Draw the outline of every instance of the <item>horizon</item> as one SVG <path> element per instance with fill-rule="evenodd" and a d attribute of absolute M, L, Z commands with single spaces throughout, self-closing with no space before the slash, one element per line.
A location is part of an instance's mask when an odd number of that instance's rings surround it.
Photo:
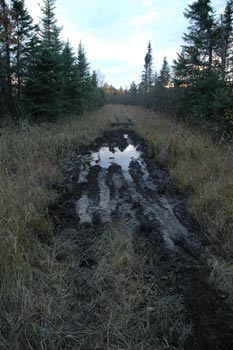
<path fill-rule="evenodd" d="M 188 26 L 188 22 L 183 15 L 184 10 L 194 1 L 178 0 L 137 0 L 127 2 L 120 0 L 116 4 L 110 3 L 106 0 L 87 0 L 83 3 L 77 4 L 74 0 L 70 0 L 69 4 L 63 0 L 56 0 L 56 14 L 59 26 L 63 27 L 61 34 L 61 38 L 65 41 L 69 40 L 76 53 L 80 39 L 84 46 L 91 69 L 102 73 L 105 77 L 104 82 L 117 88 L 121 86 L 124 88 L 129 87 L 132 82 L 139 83 L 144 64 L 144 58 L 147 50 L 148 42 L 151 41 L 153 57 L 153 67 L 156 72 L 160 71 L 162 64 L 163 58 L 167 57 L 168 63 L 171 65 L 181 48 L 183 42 L 182 37 Z M 26 7 L 36 23 L 41 14 L 38 2 L 36 7 L 34 0 L 25 0 Z M 215 0 L 211 3 L 218 14 L 225 6 L 226 1 L 222 0 Z"/>

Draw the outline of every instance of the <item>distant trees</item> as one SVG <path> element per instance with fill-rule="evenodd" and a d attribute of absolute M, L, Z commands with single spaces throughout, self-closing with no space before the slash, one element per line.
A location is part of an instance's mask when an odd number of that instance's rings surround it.
<path fill-rule="evenodd" d="M 185 10 L 184 15 L 190 23 L 183 37 L 184 43 L 181 51 L 174 62 L 172 67 L 170 67 L 165 56 L 159 74 L 154 71 L 152 64 L 153 60 L 151 43 L 149 42 L 144 62 L 144 68 L 141 81 L 137 86 L 133 81 L 128 91 L 123 96 L 116 92 L 114 101 L 124 103 L 142 104 L 166 114 L 176 114 L 177 117 L 192 121 L 217 132 L 222 136 L 227 137 L 232 137 L 233 133 L 233 0 L 227 0 L 224 12 L 218 18 L 216 15 L 210 0 L 196 0 Z"/>
<path fill-rule="evenodd" d="M 156 84 L 163 87 L 169 87 L 169 84 L 171 80 L 171 69 L 166 58 L 167 57 L 164 57 L 162 67 L 160 71 L 160 73 L 158 77 L 157 76 L 157 81 L 155 81 Z"/>
<path fill-rule="evenodd" d="M 144 62 L 144 69 L 142 73 L 142 77 L 140 87 L 143 92 L 146 93 L 150 92 L 152 88 L 153 82 L 153 63 L 152 50 L 151 43 L 150 40 L 147 48 L 147 52 L 145 56 Z"/>
<path fill-rule="evenodd" d="M 104 103 L 104 96 L 95 79 L 90 73 L 83 44 L 79 44 L 77 58 L 68 42 L 64 44 L 60 38 L 61 28 L 57 26 L 55 11 L 56 0 L 43 0 L 41 9 L 42 15 L 39 25 L 34 25 L 31 17 L 25 7 L 24 0 L 0 0 L 0 101 L 1 117 L 11 114 L 16 118 L 26 114 L 35 119 L 45 118 L 51 120 L 65 113 L 81 113 Z"/>

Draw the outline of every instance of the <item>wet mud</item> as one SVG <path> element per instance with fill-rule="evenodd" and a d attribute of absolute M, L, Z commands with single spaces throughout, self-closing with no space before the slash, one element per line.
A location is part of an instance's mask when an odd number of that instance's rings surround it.
<path fill-rule="evenodd" d="M 171 183 L 168 171 L 150 157 L 150 153 L 145 141 L 136 136 L 131 130 L 130 125 L 125 125 L 121 128 L 114 126 L 113 130 L 105 133 L 87 148 L 83 148 L 62 164 L 62 169 L 66 179 L 65 187 L 57 189 L 61 191 L 60 201 L 50 208 L 50 216 L 58 233 L 68 228 L 78 232 L 91 232 L 92 240 L 101 233 L 103 227 L 116 221 L 123 221 L 131 232 L 135 240 L 144 238 L 150 241 L 154 250 L 163 263 L 163 271 L 174 273 L 175 279 L 174 283 L 176 292 L 182 296 L 185 304 L 187 320 L 192 326 L 192 330 L 187 340 L 184 348 L 188 350 L 225 350 L 233 349 L 233 314 L 225 302 L 225 296 L 219 293 L 209 281 L 210 272 L 207 265 L 208 253 L 208 245 L 198 227 L 191 219 L 185 211 L 185 196 L 178 191 Z M 87 256 L 81 260 L 81 267 L 91 271 L 95 264 L 91 257 Z M 89 241 L 83 235 L 82 239 L 83 251 Z M 61 253 L 58 259 L 63 260 Z"/>

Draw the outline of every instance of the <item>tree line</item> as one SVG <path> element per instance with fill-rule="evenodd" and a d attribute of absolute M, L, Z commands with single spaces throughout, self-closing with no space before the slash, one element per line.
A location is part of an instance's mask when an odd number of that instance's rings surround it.
<path fill-rule="evenodd" d="M 174 114 L 179 118 L 193 121 L 217 132 L 222 136 L 231 137 L 233 133 L 233 0 L 227 0 L 224 12 L 220 15 L 216 14 L 210 0 L 198 0 L 190 4 L 184 13 L 189 23 L 187 30 L 183 37 L 184 44 L 182 45 L 181 50 L 176 59 L 170 67 L 165 56 L 159 75 L 153 69 L 153 60 L 151 43 L 149 42 L 144 62 L 144 69 L 141 78 L 141 82 L 137 85 L 133 82 L 130 87 L 123 93 L 115 93 L 110 96 L 112 102 L 117 101 L 122 102 L 142 104 L 155 109 L 163 113 Z"/>
<path fill-rule="evenodd" d="M 29 116 L 35 120 L 45 119 L 52 121 L 57 117 L 69 113 L 80 113 L 100 106 L 104 103 L 105 97 L 102 89 L 98 87 L 98 81 L 96 71 L 91 74 L 84 47 L 80 41 L 76 55 L 68 40 L 65 44 L 60 37 L 62 28 L 58 27 L 55 12 L 56 0 L 44 0 L 41 9 L 41 19 L 39 24 L 35 24 L 27 9 L 23 0 L 0 0 L 0 119 L 11 116 L 15 119 Z"/>

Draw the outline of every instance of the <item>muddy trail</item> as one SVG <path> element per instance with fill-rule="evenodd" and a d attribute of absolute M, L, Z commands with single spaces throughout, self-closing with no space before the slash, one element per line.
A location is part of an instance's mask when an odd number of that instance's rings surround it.
<path fill-rule="evenodd" d="M 141 239 L 145 239 L 151 243 L 150 255 L 155 251 L 162 263 L 161 274 L 172 272 L 175 277 L 173 287 L 184 300 L 187 321 L 191 326 L 191 331 L 184 344 L 184 349 L 194 350 L 229 350 L 233 348 L 233 315 L 225 301 L 225 296 L 219 293 L 209 281 L 210 272 L 207 265 L 208 253 L 208 245 L 198 228 L 184 210 L 186 198 L 172 185 L 167 170 L 153 160 L 145 142 L 133 133 L 131 125 L 113 125 L 112 130 L 105 133 L 88 147 L 79 150 L 78 154 L 74 155 L 62 164 L 62 169 L 66 179 L 66 183 L 60 190 L 62 194 L 58 203 L 50 208 L 50 216 L 57 232 L 66 232 L 66 240 L 69 230 L 78 234 L 73 239 L 75 248 L 86 252 L 88 248 L 90 240 L 101 234 L 103 227 L 115 222 L 123 221 L 133 236 L 135 242 Z M 92 278 L 96 263 L 92 256 L 84 254 L 84 258 L 79 261 L 79 274 L 85 269 L 89 271 L 88 278 Z M 63 261 L 64 257 L 61 253 L 56 259 Z M 164 290 L 171 287 L 164 282 Z M 175 338 L 172 344 L 177 345 Z"/>

